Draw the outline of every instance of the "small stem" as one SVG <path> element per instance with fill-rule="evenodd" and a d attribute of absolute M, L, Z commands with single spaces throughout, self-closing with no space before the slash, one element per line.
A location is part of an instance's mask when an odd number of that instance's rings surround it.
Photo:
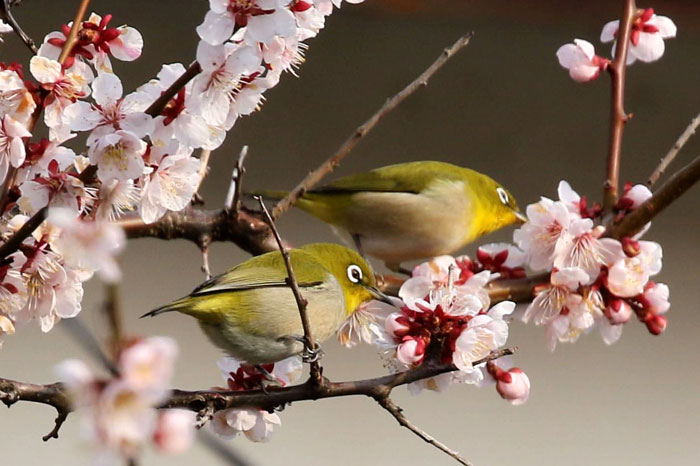
<path fill-rule="evenodd" d="M 402 409 L 398 406 L 388 397 L 378 397 L 376 400 L 380 406 L 390 413 L 397 421 L 402 426 L 408 429 L 420 438 L 448 455 L 461 464 L 467 466 L 474 466 L 470 462 L 465 459 L 456 451 L 451 449 L 418 427 L 405 417 Z"/>
<path fill-rule="evenodd" d="M 170 100 L 192 79 L 201 72 L 201 68 L 198 62 L 194 61 L 189 66 L 184 73 L 173 82 L 144 112 L 153 117 L 159 116 Z"/>
<path fill-rule="evenodd" d="M 233 170 L 224 206 L 225 211 L 230 214 L 239 212 L 242 193 L 242 179 L 245 172 L 244 162 L 248 152 L 248 146 L 244 145 L 241 150 L 236 165 Z"/>
<path fill-rule="evenodd" d="M 0 260 L 4 259 L 19 249 L 23 241 L 31 235 L 45 220 L 48 214 L 48 206 L 45 206 L 35 213 L 30 219 L 26 221 L 22 227 L 18 230 L 5 242 L 0 247 Z"/>
<path fill-rule="evenodd" d="M 111 283 L 106 285 L 107 298 L 105 304 L 105 308 L 110 334 L 110 348 L 113 361 L 117 361 L 124 340 L 123 329 L 123 322 L 121 312 L 121 299 L 119 285 Z"/>
<path fill-rule="evenodd" d="M 30 50 L 34 56 L 37 54 L 38 50 L 33 39 L 21 28 L 11 12 L 11 0 L 3 0 L 0 4 L 0 16 L 4 22 L 10 25 L 15 33 Z"/>
<path fill-rule="evenodd" d="M 650 187 L 654 185 L 662 175 L 670 164 L 685 145 L 690 138 L 695 133 L 697 128 L 700 124 L 700 114 L 698 114 L 679 137 L 675 143 L 665 156 L 661 160 L 659 164 L 649 178 L 646 184 Z"/>
<path fill-rule="evenodd" d="M 625 6 L 618 33 L 615 54 L 615 59 L 608 67 L 612 82 L 609 148 L 607 159 L 607 178 L 604 184 L 603 207 L 606 212 L 610 212 L 618 200 L 619 174 L 623 133 L 628 117 L 624 109 L 624 102 L 626 67 L 632 25 L 637 13 L 636 5 L 634 0 L 625 0 Z"/>
<path fill-rule="evenodd" d="M 303 329 L 305 342 L 304 345 L 308 352 L 313 353 L 317 352 L 317 346 L 313 337 L 312 331 L 309 319 L 306 311 L 308 302 L 301 294 L 293 269 L 289 255 L 277 230 L 275 224 L 262 199 L 259 195 L 254 197 L 259 203 L 272 232 L 275 238 L 280 252 L 283 258 L 288 275 L 286 283 L 291 288 L 298 307 Z M 318 360 L 312 360 L 310 364 L 311 379 L 319 385 L 322 381 L 321 371 Z"/>
<path fill-rule="evenodd" d="M 82 0 L 74 19 L 71 29 L 58 59 L 59 63 L 63 64 L 70 54 L 77 39 L 77 34 L 82 27 L 82 23 L 87 11 L 87 9 L 90 3 L 90 0 Z"/>
<path fill-rule="evenodd" d="M 468 45 L 474 33 L 470 32 L 456 41 L 453 45 L 443 50 L 441 54 L 422 74 L 397 94 L 389 99 L 364 123 L 359 127 L 353 133 L 334 154 L 313 171 L 308 174 L 298 185 L 276 204 L 272 211 L 272 218 L 276 220 L 291 207 L 310 189 L 318 183 L 324 176 L 333 171 L 360 141 L 364 136 L 372 130 L 381 119 L 393 110 L 408 97 L 414 93 L 420 88 L 426 86 L 430 78 L 453 56 L 459 51 Z"/>

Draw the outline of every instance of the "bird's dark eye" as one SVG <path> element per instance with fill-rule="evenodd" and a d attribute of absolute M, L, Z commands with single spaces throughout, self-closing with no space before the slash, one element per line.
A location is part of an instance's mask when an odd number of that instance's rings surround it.
<path fill-rule="evenodd" d="M 363 275 L 361 268 L 357 265 L 353 264 L 347 268 L 347 275 L 349 280 L 353 283 L 359 284 L 362 281 Z"/>
<path fill-rule="evenodd" d="M 507 192 L 501 187 L 497 187 L 496 190 L 500 200 L 503 205 L 509 205 L 509 196 Z"/>

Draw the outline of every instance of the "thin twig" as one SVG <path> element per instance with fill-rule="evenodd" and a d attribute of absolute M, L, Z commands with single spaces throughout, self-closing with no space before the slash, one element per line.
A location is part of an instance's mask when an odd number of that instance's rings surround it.
<path fill-rule="evenodd" d="M 208 252 L 211 241 L 210 241 L 209 237 L 205 237 L 200 246 L 201 251 L 202 255 L 202 264 L 201 269 L 205 276 L 206 280 L 211 279 L 212 275 L 210 269 Z"/>
<path fill-rule="evenodd" d="M 198 182 L 194 192 L 193 198 L 197 196 L 203 182 L 209 172 L 209 161 L 211 153 L 211 150 L 206 149 L 202 149 L 200 153 L 200 167 L 198 171 Z"/>
<path fill-rule="evenodd" d="M 59 63 L 63 64 L 70 54 L 77 40 L 78 31 L 82 28 L 82 23 L 91 0 L 82 0 L 74 19 L 68 36 L 59 56 L 58 61 Z"/>
<path fill-rule="evenodd" d="M 695 133 L 697 128 L 700 124 L 700 114 L 698 114 L 691 122 L 665 156 L 661 160 L 659 164 L 650 176 L 647 182 L 648 187 L 653 186 L 659 179 L 667 168 L 687 142 Z"/>
<path fill-rule="evenodd" d="M 603 207 L 605 211 L 610 212 L 613 206 L 617 203 L 619 184 L 619 174 L 622 144 L 623 131 L 628 119 L 624 106 L 626 67 L 632 25 L 637 15 L 635 0 L 625 0 L 625 7 L 618 32 L 615 53 L 615 58 L 608 67 L 612 82 L 609 148 L 607 159 L 607 177 L 604 184 Z"/>
<path fill-rule="evenodd" d="M 314 186 L 325 176 L 334 170 L 367 133 L 371 131 L 381 119 L 393 110 L 408 97 L 420 88 L 426 86 L 430 78 L 453 56 L 459 51 L 468 45 L 474 33 L 470 32 L 456 41 L 453 45 L 445 49 L 438 58 L 417 78 L 397 94 L 389 99 L 364 123 L 359 127 L 353 133 L 334 154 L 313 171 L 308 174 L 298 185 L 276 204 L 272 211 L 272 218 L 276 220 L 310 189 Z"/>
<path fill-rule="evenodd" d="M 119 285 L 115 283 L 110 283 L 105 286 L 107 297 L 105 303 L 105 311 L 110 332 L 109 346 L 111 351 L 112 359 L 116 361 L 124 341 L 123 328 L 123 324 L 121 312 L 121 299 Z"/>
<path fill-rule="evenodd" d="M 380 397 L 375 400 L 395 418 L 400 425 L 408 429 L 422 439 L 448 455 L 461 464 L 467 466 L 474 466 L 470 462 L 463 458 L 457 451 L 453 450 L 424 431 L 408 420 L 404 414 L 402 409 L 398 406 L 388 397 Z"/>
<path fill-rule="evenodd" d="M 11 0 L 3 0 L 0 4 L 0 18 L 5 22 L 10 25 L 15 33 L 30 50 L 35 55 L 39 52 L 33 39 L 21 28 L 11 12 L 12 3 Z"/>
<path fill-rule="evenodd" d="M 639 231 L 654 217 L 694 185 L 700 180 L 700 155 L 692 161 L 672 175 L 651 197 L 637 208 L 623 218 L 619 223 L 612 225 L 608 232 L 609 236 L 620 239 L 621 238 L 633 235 Z"/>
<path fill-rule="evenodd" d="M 275 238 L 280 252 L 283 258 L 288 275 L 286 281 L 287 285 L 291 288 L 299 311 L 304 335 L 304 341 L 305 351 L 310 354 L 318 354 L 319 349 L 315 342 L 307 312 L 308 301 L 302 297 L 294 272 L 289 255 L 277 230 L 274 222 L 263 201 L 262 197 L 256 195 L 254 198 L 258 201 L 270 228 Z M 311 380 L 320 384 L 322 380 L 321 370 L 317 358 L 310 360 L 310 368 Z"/>
<path fill-rule="evenodd" d="M 244 145 L 241 150 L 236 165 L 233 170 L 231 180 L 225 201 L 224 208 L 229 214 L 233 213 L 234 214 L 239 211 L 240 207 L 242 192 L 242 179 L 245 172 L 244 162 L 248 152 L 248 146 Z"/>
<path fill-rule="evenodd" d="M 23 241 L 31 235 L 45 220 L 48 214 L 48 206 L 45 206 L 38 211 L 24 223 L 24 225 L 18 230 L 4 243 L 0 247 L 0 260 L 4 259 L 19 249 Z"/>

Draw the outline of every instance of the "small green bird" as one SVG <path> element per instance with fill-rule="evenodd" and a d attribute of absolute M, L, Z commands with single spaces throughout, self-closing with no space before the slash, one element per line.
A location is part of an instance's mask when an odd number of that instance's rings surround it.
<path fill-rule="evenodd" d="M 251 364 L 265 364 L 278 361 L 303 351 L 303 331 L 299 311 L 292 291 L 285 281 L 288 275 L 281 253 L 276 251 L 251 258 L 226 272 L 201 284 L 190 295 L 149 312 L 142 317 L 175 311 L 192 316 L 198 320 L 201 328 L 213 343 L 230 355 Z M 308 302 L 306 310 L 314 338 L 321 342 L 333 335 L 342 323 L 360 304 L 375 299 L 390 302 L 388 297 L 378 290 L 375 277 L 366 261 L 357 253 L 343 246 L 327 243 L 316 243 L 289 250 L 290 259 L 302 295 Z"/>
<path fill-rule="evenodd" d="M 492 178 L 473 170 L 442 162 L 430 161 L 419 161 L 381 167 L 365 173 L 347 176 L 325 186 L 305 193 L 295 205 L 340 230 L 350 234 L 360 251 L 383 260 L 391 270 L 399 270 L 401 262 L 452 253 L 483 235 L 519 221 L 525 221 L 512 195 Z M 264 197 L 281 198 L 286 192 L 262 192 Z"/>

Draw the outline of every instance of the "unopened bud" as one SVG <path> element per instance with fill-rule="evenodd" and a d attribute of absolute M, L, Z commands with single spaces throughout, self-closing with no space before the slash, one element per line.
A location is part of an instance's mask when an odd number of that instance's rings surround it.
<path fill-rule="evenodd" d="M 521 405 L 528 399 L 530 391 L 530 382 L 528 376 L 519 368 L 515 367 L 507 371 L 499 371 L 496 387 L 497 391 L 502 398 L 514 405 Z"/>
<path fill-rule="evenodd" d="M 606 306 L 604 314 L 613 325 L 623 324 L 629 321 L 633 311 L 630 305 L 624 299 L 614 299 Z"/>
<path fill-rule="evenodd" d="M 386 317 L 385 324 L 385 328 L 388 333 L 396 338 L 401 339 L 408 334 L 410 328 L 408 320 L 403 314 L 399 313 L 393 313 Z"/>
<path fill-rule="evenodd" d="M 650 333 L 654 335 L 659 335 L 665 331 L 667 324 L 667 320 L 664 316 L 652 314 L 650 313 L 644 321 Z"/>
<path fill-rule="evenodd" d="M 640 254 L 641 250 L 639 242 L 629 237 L 624 237 L 621 241 L 622 246 L 623 250 L 628 257 L 634 257 Z"/>
<path fill-rule="evenodd" d="M 420 364 L 424 358 L 426 346 L 425 340 L 421 338 L 416 338 L 409 336 L 405 336 L 403 342 L 397 347 L 396 358 L 402 363 L 409 366 Z"/>

